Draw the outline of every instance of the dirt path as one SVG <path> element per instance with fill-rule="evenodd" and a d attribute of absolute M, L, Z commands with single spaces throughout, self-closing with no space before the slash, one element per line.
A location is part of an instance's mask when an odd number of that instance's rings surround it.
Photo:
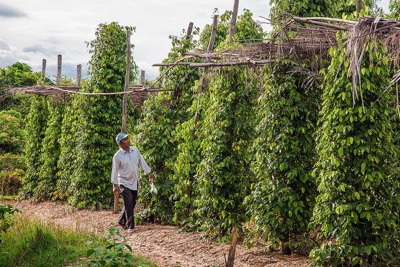
<path fill-rule="evenodd" d="M 224 263 L 229 251 L 229 244 L 224 244 L 202 241 L 202 233 L 188 233 L 180 232 L 178 227 L 155 224 L 149 224 L 147 225 L 139 225 L 133 235 L 127 238 L 127 243 L 132 246 L 134 253 L 143 256 L 156 263 L 160 267 L 223 267 Z M 35 203 L 28 201 L 1 201 L 19 208 L 27 217 L 37 219 L 71 229 L 78 229 L 103 235 L 110 227 L 114 226 L 118 216 L 110 211 L 96 211 L 82 210 L 71 213 L 67 213 L 67 207 L 53 202 L 47 202 Z M 307 267 L 307 257 L 297 256 L 285 256 L 275 253 L 268 253 L 264 251 L 262 246 L 258 246 L 250 250 L 238 245 L 236 249 L 235 266 L 240 267 Z"/>

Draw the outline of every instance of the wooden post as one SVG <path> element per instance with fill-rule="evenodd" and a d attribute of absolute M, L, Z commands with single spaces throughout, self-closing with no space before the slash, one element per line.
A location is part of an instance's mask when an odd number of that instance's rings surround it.
<path fill-rule="evenodd" d="M 189 40 L 191 36 L 193 27 L 193 22 L 190 22 L 188 26 L 187 32 L 186 35 L 186 40 Z M 185 42 L 183 48 L 185 50 L 188 48 L 186 47 L 190 44 L 187 42 Z"/>
<path fill-rule="evenodd" d="M 122 121 L 121 132 L 122 132 L 126 133 L 127 127 L 126 129 L 127 115 L 127 103 L 128 95 L 127 93 L 129 89 L 130 74 L 131 54 L 131 53 L 130 32 L 128 30 L 126 33 L 126 42 L 127 46 L 126 51 L 127 51 L 126 60 L 126 71 L 125 80 L 123 100 L 122 115 Z M 114 213 L 118 213 L 119 211 L 119 195 L 114 195 Z"/>
<path fill-rule="evenodd" d="M 57 72 L 56 85 L 59 86 L 60 86 L 61 82 L 61 77 L 62 61 L 62 55 L 58 55 L 57 68 Z"/>
<path fill-rule="evenodd" d="M 233 227 L 232 232 L 232 238 L 229 251 L 228 259 L 225 266 L 228 267 L 234 267 L 234 261 L 235 257 L 236 247 L 238 237 L 238 233 L 235 227 L 234 229 Z"/>
<path fill-rule="evenodd" d="M 131 56 L 131 49 L 130 36 L 130 32 L 128 31 L 127 30 L 126 35 L 127 50 L 126 61 L 126 70 L 125 81 L 124 90 L 125 94 L 123 96 L 123 101 L 122 118 L 122 122 L 121 131 L 125 133 L 126 133 L 127 111 L 127 103 L 128 95 L 127 93 L 129 89 L 130 72 Z"/>
<path fill-rule="evenodd" d="M 193 26 L 193 22 L 190 22 L 188 27 L 186 35 L 186 39 L 189 39 L 192 33 Z"/>
<path fill-rule="evenodd" d="M 356 9 L 357 19 L 359 19 L 359 17 L 361 10 L 363 6 L 363 0 L 356 0 Z"/>
<path fill-rule="evenodd" d="M 213 25 L 211 34 L 209 44 L 207 50 L 208 51 L 213 51 L 213 49 L 215 41 L 216 34 L 218 22 L 218 19 L 219 15 L 214 15 L 213 20 Z"/>
<path fill-rule="evenodd" d="M 140 81 L 142 86 L 145 86 L 146 85 L 145 76 L 145 71 L 143 70 L 141 70 L 141 77 Z"/>
<path fill-rule="evenodd" d="M 76 82 L 76 86 L 79 87 L 81 86 L 81 69 L 82 65 L 80 64 L 78 65 L 77 66 L 77 73 Z"/>
<path fill-rule="evenodd" d="M 230 38 L 229 40 L 231 41 L 233 36 L 234 36 L 236 27 L 236 24 L 238 13 L 239 0 L 234 0 L 233 14 L 231 19 L 230 30 L 229 34 Z"/>
<path fill-rule="evenodd" d="M 213 20 L 213 24 L 209 42 L 207 50 L 209 52 L 213 51 L 215 41 L 219 15 L 215 14 L 214 13 Z M 205 84 L 205 78 L 208 67 L 205 67 L 200 81 L 200 88 L 201 92 L 204 92 Z M 194 119 L 195 123 L 199 121 L 200 119 L 200 115 L 198 112 L 198 110 L 196 110 L 195 117 Z M 207 63 L 211 61 L 210 60 L 207 56 L 204 61 Z"/>
<path fill-rule="evenodd" d="M 46 75 L 45 77 L 46 67 L 46 59 L 43 59 L 42 61 L 42 65 L 41 80 L 43 85 L 45 83 L 45 79 Z"/>

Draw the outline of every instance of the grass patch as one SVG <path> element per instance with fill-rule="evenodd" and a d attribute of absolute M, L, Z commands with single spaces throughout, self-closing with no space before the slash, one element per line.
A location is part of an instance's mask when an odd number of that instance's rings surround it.
<path fill-rule="evenodd" d="M 0 234 L 0 238 L 2 241 L 0 245 L 0 267 L 25 267 L 66 266 L 72 263 L 77 262 L 86 256 L 87 247 L 85 245 L 86 241 L 95 240 L 96 243 L 102 243 L 101 238 L 85 233 L 65 230 L 36 221 L 31 221 L 21 215 L 16 215 L 13 226 L 8 228 L 6 232 Z"/>
<path fill-rule="evenodd" d="M 17 195 L 10 195 L 6 196 L 0 195 L 0 200 L 18 200 L 19 198 L 19 196 Z"/>
<path fill-rule="evenodd" d="M 99 255 L 90 255 L 89 251 L 93 250 L 93 247 L 103 251 L 103 256 L 108 253 L 112 257 L 113 252 L 109 250 L 110 242 L 114 242 L 110 236 L 106 237 L 101 237 L 88 233 L 80 231 L 67 230 L 37 221 L 31 220 L 17 213 L 14 217 L 12 226 L 5 231 L 0 233 L 0 267 L 46 267 L 50 266 L 55 267 L 67 266 L 71 267 L 82 266 L 104 266 L 96 263 Z M 114 266 L 152 267 L 157 265 L 140 256 L 131 255 L 134 263 L 130 264 L 126 262 L 121 265 L 111 265 Z M 97 258 L 97 260 L 92 260 L 92 264 L 89 264 L 91 258 Z"/>

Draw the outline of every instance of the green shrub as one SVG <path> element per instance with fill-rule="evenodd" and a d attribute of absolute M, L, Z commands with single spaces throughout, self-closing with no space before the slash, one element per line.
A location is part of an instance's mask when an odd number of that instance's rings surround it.
<path fill-rule="evenodd" d="M 142 260 L 132 254 L 132 247 L 125 243 L 125 236 L 120 233 L 121 229 L 117 227 L 109 228 L 109 232 L 105 235 L 106 239 L 105 247 L 98 247 L 90 248 L 87 252 L 87 257 L 94 257 L 86 262 L 90 266 L 99 266 L 122 267 L 151 267 L 156 265 Z M 92 242 L 88 242 L 87 245 L 93 244 Z"/>
<path fill-rule="evenodd" d="M 0 204 L 0 232 L 5 232 L 12 224 L 12 216 L 14 213 L 19 212 L 19 210 L 11 205 L 9 204 L 6 206 Z"/>
<path fill-rule="evenodd" d="M 7 195 L 17 195 L 19 190 L 22 186 L 21 182 L 21 178 L 25 175 L 24 171 L 20 169 L 15 169 L 13 170 L 0 170 L 0 194 L 4 196 Z"/>

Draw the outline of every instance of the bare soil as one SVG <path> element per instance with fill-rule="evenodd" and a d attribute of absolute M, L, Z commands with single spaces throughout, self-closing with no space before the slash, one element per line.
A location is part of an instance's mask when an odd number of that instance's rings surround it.
<path fill-rule="evenodd" d="M 185 233 L 180 231 L 178 227 L 158 224 L 137 225 L 137 230 L 125 241 L 132 246 L 134 254 L 141 255 L 154 262 L 160 267 L 221 267 L 225 266 L 225 260 L 228 256 L 230 244 L 226 243 L 217 243 L 204 241 L 202 233 L 198 232 Z M 35 218 L 44 222 L 54 224 L 61 227 L 70 229 L 90 232 L 102 235 L 107 232 L 110 227 L 115 227 L 118 215 L 110 211 L 100 211 L 80 210 L 70 213 L 67 206 L 61 205 L 54 202 L 39 202 L 23 201 L 1 201 L 13 205 L 21 210 L 21 212 L 29 218 Z M 247 249 L 239 242 L 236 247 L 235 262 L 235 267 L 307 267 L 307 257 L 297 255 L 285 256 L 275 252 L 266 252 L 263 246 L 259 245 L 251 249 Z"/>

